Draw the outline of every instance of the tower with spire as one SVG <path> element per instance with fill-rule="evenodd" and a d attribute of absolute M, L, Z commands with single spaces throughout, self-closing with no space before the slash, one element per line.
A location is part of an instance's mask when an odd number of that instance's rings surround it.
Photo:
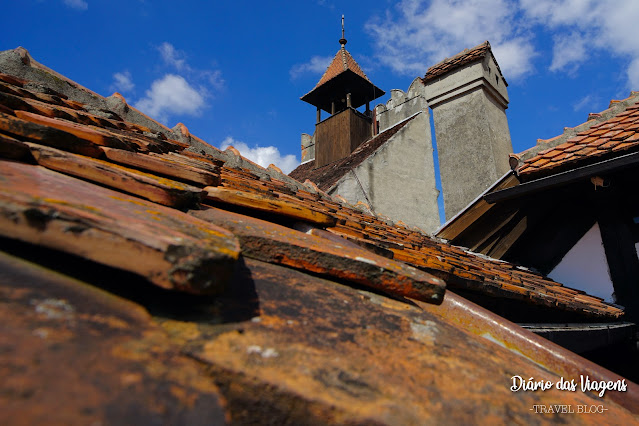
<path fill-rule="evenodd" d="M 344 36 L 344 16 L 342 16 L 342 36 L 339 42 L 341 46 L 327 69 L 313 89 L 300 99 L 317 107 L 317 119 L 315 133 L 315 166 L 320 167 L 348 156 L 360 144 L 371 137 L 373 133 L 373 123 L 370 102 L 386 93 L 373 84 L 350 54 L 345 48 L 347 41 Z M 322 110 L 330 114 L 328 118 L 322 120 L 321 114 Z M 366 109 L 364 114 L 356 110 L 366 104 Z"/>

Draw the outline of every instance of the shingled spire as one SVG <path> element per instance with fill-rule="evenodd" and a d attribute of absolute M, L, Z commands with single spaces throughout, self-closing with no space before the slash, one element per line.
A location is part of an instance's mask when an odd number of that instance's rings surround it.
<path fill-rule="evenodd" d="M 344 35 L 344 19 L 342 15 L 342 37 L 339 41 L 341 47 L 313 90 L 301 97 L 302 100 L 313 105 L 317 108 L 316 142 L 316 163 L 317 167 L 342 158 L 351 153 L 359 144 L 372 136 L 370 113 L 370 102 L 386 93 L 372 83 L 361 68 L 345 48 L 347 41 Z M 333 123 L 330 130 L 327 128 L 320 130 L 320 126 L 330 119 L 350 110 L 349 115 L 357 117 L 356 121 L 368 121 L 366 125 L 359 122 L 355 123 L 353 118 L 349 119 L 342 117 L 341 124 Z M 321 121 L 321 109 L 332 115 L 327 120 Z M 354 110 L 366 104 L 366 113 L 362 114 Z M 331 140 L 331 147 L 321 141 L 327 137 Z"/>

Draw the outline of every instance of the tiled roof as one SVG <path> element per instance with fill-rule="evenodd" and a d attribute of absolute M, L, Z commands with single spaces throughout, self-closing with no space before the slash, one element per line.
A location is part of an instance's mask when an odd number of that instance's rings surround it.
<path fill-rule="evenodd" d="M 289 176 L 301 182 L 309 180 L 315 184 L 323 191 L 327 191 L 351 170 L 353 170 L 384 144 L 413 118 L 410 118 L 375 136 L 362 144 L 348 156 L 339 160 L 321 167 L 315 169 L 315 159 L 300 165 L 289 174 Z"/>
<path fill-rule="evenodd" d="M 506 263 L 478 256 L 434 240 L 415 230 L 392 224 L 343 204 L 311 187 L 300 189 L 272 176 L 268 170 L 262 169 L 269 178 L 263 178 L 248 170 L 221 165 L 223 160 L 204 155 L 187 152 L 183 143 L 163 137 L 135 124 L 119 121 L 114 114 L 109 118 L 92 115 L 80 104 L 55 95 L 46 95 L 24 89 L 18 81 L 2 75 L 0 128 L 4 157 L 29 163 L 36 162 L 40 167 L 10 163 L 2 168 L 3 178 L 13 183 L 3 185 L 5 194 L 9 199 L 31 199 L 4 207 L 14 215 L 27 214 L 40 202 L 39 213 L 53 221 L 70 214 L 74 221 L 83 221 L 83 210 L 99 209 L 102 220 L 120 224 L 118 217 L 132 214 L 143 219 L 149 210 L 160 226 L 165 221 L 191 223 L 194 219 L 178 210 L 201 209 L 203 204 L 229 209 L 241 209 L 258 217 L 265 214 L 284 220 L 298 220 L 383 253 L 388 257 L 416 267 L 447 281 L 449 285 L 483 293 L 524 300 L 533 304 L 598 316 L 620 316 L 622 311 L 582 292 L 566 288 L 549 279 Z M 208 270 L 217 270 L 222 278 L 239 254 L 236 238 L 215 226 L 211 232 L 220 240 L 202 249 L 213 253 L 197 261 L 189 258 L 190 277 L 203 277 Z M 222 285 L 216 282 L 182 282 L 173 276 L 177 268 L 180 278 L 184 272 L 177 257 L 174 262 L 162 265 L 163 270 L 148 271 L 149 265 L 131 264 L 131 271 L 145 275 L 162 287 L 174 287 L 193 292 L 218 290 Z M 61 244 L 56 233 L 47 244 L 46 234 L 33 233 L 28 220 L 22 224 L 28 228 L 20 238 L 72 252 L 86 250 L 78 237 L 78 248 Z M 423 288 L 423 296 L 413 293 L 412 284 L 392 291 L 417 298 L 442 300 L 443 286 L 436 281 Z M 186 230 L 180 229 L 181 249 L 194 254 L 202 242 L 195 231 L 203 226 L 195 224 Z M 401 128 L 401 124 L 370 141 L 352 156 L 356 160 Z M 106 253 L 93 253 L 95 260 L 122 267 L 125 263 L 118 257 L 112 259 L 110 250 Z M 283 259 L 276 256 L 270 261 L 305 268 L 309 266 L 291 255 Z M 311 251 L 319 253 L 329 250 L 330 242 L 320 240 L 308 243 Z M 124 192 L 148 201 L 133 202 L 129 197 L 110 195 L 111 191 Z M 175 244 L 150 241 L 148 247 L 176 248 Z M 96 185 L 93 198 L 88 198 L 85 180 Z M 354 281 L 363 282 L 383 290 L 385 285 L 354 277 Z M 343 268 L 353 269 L 357 263 L 343 259 Z M 228 229 L 228 220 L 217 219 L 214 223 Z M 16 236 L 18 226 L 7 229 L 8 237 Z M 255 256 L 269 256 L 264 250 L 256 250 Z M 127 236 L 126 227 L 112 231 Z M 101 221 L 98 217 L 91 219 L 91 226 Z M 157 231 L 150 230 L 143 235 L 156 235 Z M 63 206 L 85 206 L 79 210 Z M 323 270 L 322 265 L 313 265 L 314 269 Z M 387 266 L 388 271 L 403 266 Z M 186 234 L 196 239 L 191 244 Z M 102 207 L 103 200 L 109 200 L 109 204 Z M 361 253 L 352 257 L 367 257 Z M 290 230 L 292 239 L 297 232 Z M 377 258 L 376 263 L 388 261 Z"/>
<path fill-rule="evenodd" d="M 0 362 L 7 367 L 0 394 L 0 422 L 19 414 L 25 422 L 91 423 L 105 419 L 119 424 L 142 418 L 159 423 L 188 423 L 212 419 L 251 423 L 266 418 L 277 423 L 416 423 L 422 421 L 468 423 L 479 417 L 532 422 L 531 404 L 571 403 L 588 404 L 589 396 L 579 393 L 511 393 L 505 384 L 515 372 L 556 381 L 559 375 L 587 374 L 599 380 L 614 380 L 618 377 L 473 305 L 449 291 L 443 302 L 445 287 L 463 289 L 599 318 L 617 318 L 622 310 L 514 265 L 482 257 L 348 206 L 308 184 L 302 185 L 271 168 L 263 169 L 232 153 L 211 149 L 209 154 L 194 153 L 171 132 L 126 121 L 114 111 L 90 107 L 54 91 L 42 94 L 24 81 L 0 73 L 0 304 Z M 610 396 L 636 413 L 636 390 L 631 383 L 628 392 Z M 633 416 L 611 400 L 606 405 L 620 420 L 629 423 Z M 459 308 L 473 318 L 460 320 Z M 182 125 L 178 132 L 192 139 Z"/>
<path fill-rule="evenodd" d="M 343 45 L 336 54 L 332 61 L 318 82 L 313 90 L 323 85 L 340 74 L 348 70 L 353 72 L 364 79 L 370 82 L 367 76 Z"/>
<path fill-rule="evenodd" d="M 484 59 L 488 53 L 492 55 L 490 43 L 486 40 L 485 42 L 470 49 L 467 49 L 450 58 L 448 58 L 429 68 L 423 79 L 424 83 L 450 72 L 465 65 Z M 499 65 L 497 63 L 497 67 L 500 73 Z"/>
<path fill-rule="evenodd" d="M 588 123 L 578 127 L 584 128 L 575 135 L 566 139 L 561 139 L 562 135 L 547 141 L 539 141 L 540 146 L 548 145 L 552 146 L 524 160 L 517 170 L 519 175 L 527 179 L 533 176 L 542 176 L 573 168 L 582 166 L 639 150 L 639 101 L 632 96 L 635 101 L 605 120 L 596 120 L 598 115 L 591 115 L 592 124 Z M 557 138 L 560 143 L 553 143 Z M 611 107 L 617 102 L 613 101 Z"/>

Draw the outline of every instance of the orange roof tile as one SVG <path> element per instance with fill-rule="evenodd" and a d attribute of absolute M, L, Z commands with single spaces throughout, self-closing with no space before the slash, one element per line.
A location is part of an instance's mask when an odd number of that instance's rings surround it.
<path fill-rule="evenodd" d="M 245 169 L 233 167 L 228 162 L 220 170 L 210 157 L 196 156 L 189 161 L 182 156 L 176 166 L 184 165 L 184 175 L 159 165 L 179 160 L 179 152 L 184 152 L 184 144 L 166 138 L 160 139 L 136 132 L 134 125 L 124 122 L 120 125 L 104 122 L 119 129 L 116 134 L 115 129 L 84 124 L 82 105 L 75 105 L 79 114 L 56 118 L 49 118 L 38 114 L 45 110 L 49 116 L 67 104 L 62 98 L 50 99 L 47 108 L 35 108 L 27 103 L 19 103 L 20 99 L 36 98 L 37 94 L 5 82 L 0 87 L 4 104 L 16 108 L 12 115 L 0 114 L 0 128 L 5 140 L 11 140 L 15 152 L 37 162 L 40 166 L 139 196 L 160 204 L 186 209 L 195 207 L 204 194 L 205 203 L 222 206 L 236 206 L 263 214 L 291 217 L 325 228 L 352 241 L 391 250 L 393 256 L 439 277 L 475 291 L 492 293 L 491 287 L 500 288 L 502 297 L 522 298 L 534 304 L 548 304 L 535 298 L 535 294 L 546 294 L 545 287 L 553 282 L 541 276 L 527 288 L 518 286 L 515 279 L 507 286 L 491 281 L 495 270 L 512 277 L 514 266 L 503 262 L 493 261 L 448 246 L 414 230 L 388 223 L 370 214 L 346 206 L 324 194 L 316 193 L 309 199 L 312 189 L 305 194 L 300 188 L 272 178 L 265 179 Z M 563 307 L 571 311 L 608 316 L 605 303 L 587 304 L 574 300 Z M 363 145 L 350 156 L 356 158 L 364 156 L 400 128 L 401 124 Z M 554 162 L 540 157 L 530 167 L 547 167 Z M 204 190 L 204 176 L 211 176 L 209 182 L 220 187 Z M 575 145 L 567 150 L 581 150 L 583 155 L 590 155 L 591 147 L 584 151 L 582 145 Z M 268 176 L 274 172 L 252 164 L 253 169 Z M 172 178 L 153 176 L 162 170 Z M 187 174 L 187 170 L 196 171 L 197 178 Z M 150 149 L 157 152 L 146 161 Z M 335 179 L 331 171 L 327 182 Z M 618 309 L 614 315 L 622 315 Z M 65 145 L 64 140 L 72 141 Z"/>
<path fill-rule="evenodd" d="M 632 152 L 639 150 L 639 101 L 630 104 L 606 120 L 593 124 L 565 142 L 548 150 L 542 151 L 522 162 L 517 170 L 518 174 L 525 179 L 530 179 L 536 176 L 546 175 L 608 159 L 614 156 Z"/>
<path fill-rule="evenodd" d="M 350 70 L 362 78 L 370 82 L 367 76 L 343 45 L 336 54 L 332 61 L 318 82 L 313 90 L 329 81 L 345 71 Z"/>
<path fill-rule="evenodd" d="M 424 82 L 434 79 L 450 72 L 465 65 L 484 59 L 488 53 L 492 56 L 492 50 L 489 42 L 485 40 L 485 42 L 470 49 L 467 49 L 450 58 L 448 58 L 429 68 L 428 69 L 423 79 Z M 499 66 L 496 61 L 498 71 L 501 73 Z"/>
<path fill-rule="evenodd" d="M 282 412 L 281 397 L 304 404 L 299 414 L 287 411 L 273 421 L 335 423 L 402 422 L 408 420 L 472 422 L 478 415 L 532 422 L 531 404 L 562 402 L 588 405 L 589 397 L 580 393 L 513 394 L 503 384 L 514 372 L 556 381 L 560 375 L 579 373 L 598 380 L 614 380 L 618 377 L 537 337 L 446 290 L 455 288 L 593 318 L 614 319 L 624 314 L 621 309 L 512 264 L 480 256 L 356 208 L 272 169 L 264 169 L 232 153 L 211 149 L 209 154 L 192 152 L 179 137 L 191 137 L 182 125 L 173 132 L 148 122 L 145 130 L 108 110 L 104 121 L 91 115 L 89 106 L 57 96 L 41 96 L 19 81 L 2 75 L 0 124 L 0 238 L 20 256 L 17 260 L 0 252 L 3 340 L 11 348 L 0 355 L 36 369 L 10 368 L 8 382 L 38 391 L 38 398 L 21 397 L 19 410 L 26 422 L 41 422 L 43 412 L 60 423 L 97 422 L 107 418 L 121 424 L 140 417 L 187 423 L 194 418 L 256 421 Z M 606 408 L 627 423 L 639 405 L 637 387 L 631 384 L 627 393 L 612 394 Z M 79 392 L 92 396 L 83 410 L 54 410 L 56 403 L 73 408 L 73 399 Z M 149 408 L 147 387 L 157 391 Z M 134 401 L 133 407 L 118 409 L 123 401 Z M 526 356 L 517 357 L 506 347 L 514 347 Z M 88 343 L 99 351 L 78 351 Z M 446 400 L 454 394 L 455 413 Z M 27 263 L 24 258 L 36 260 L 42 267 Z"/>
<path fill-rule="evenodd" d="M 314 88 L 300 98 L 304 101 L 321 108 L 328 112 L 332 111 L 331 103 L 336 95 L 343 97 L 347 93 L 351 93 L 352 108 L 357 108 L 365 103 L 382 96 L 385 92 L 374 85 L 368 78 L 361 68 L 346 49 L 343 44 Z"/>

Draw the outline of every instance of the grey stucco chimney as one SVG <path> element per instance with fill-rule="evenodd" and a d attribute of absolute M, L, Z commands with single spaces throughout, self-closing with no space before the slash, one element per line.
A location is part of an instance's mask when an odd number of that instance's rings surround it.
<path fill-rule="evenodd" d="M 508 155 L 513 151 L 505 112 L 509 102 L 507 90 L 507 84 L 491 51 L 488 41 L 443 61 L 429 69 L 423 80 L 428 104 L 432 107 L 446 219 L 452 217 L 509 170 Z"/>

